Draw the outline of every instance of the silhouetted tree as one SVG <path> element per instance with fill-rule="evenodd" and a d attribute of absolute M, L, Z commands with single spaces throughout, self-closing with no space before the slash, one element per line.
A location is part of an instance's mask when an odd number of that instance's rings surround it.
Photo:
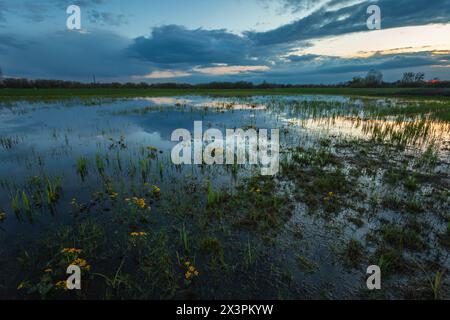
<path fill-rule="evenodd" d="M 368 72 L 368 73 L 365 80 L 367 86 L 378 86 L 382 84 L 383 80 L 383 75 L 380 71 L 373 69 Z"/>
<path fill-rule="evenodd" d="M 424 82 L 425 74 L 422 72 L 417 73 L 415 75 L 415 79 L 414 79 L 416 83 L 420 83 Z"/>
<path fill-rule="evenodd" d="M 364 87 L 366 84 L 366 80 L 360 77 L 354 77 L 348 82 L 348 86 L 353 87 Z"/>
<path fill-rule="evenodd" d="M 381 72 L 372 69 L 365 78 L 355 77 L 351 80 L 345 83 L 335 84 L 278 84 L 270 83 L 265 81 L 256 85 L 251 82 L 215 82 L 198 84 L 180 83 L 157 83 L 153 84 L 143 82 L 137 83 L 130 82 L 126 83 L 112 82 L 114 83 L 83 83 L 74 81 L 48 80 L 43 79 L 31 80 L 23 78 L 7 78 L 3 76 L 3 81 L 0 81 L 0 88 L 33 88 L 37 89 L 46 88 L 94 88 L 127 89 L 175 89 L 179 90 L 186 89 L 232 89 L 236 90 L 245 89 L 265 89 L 288 88 L 334 88 L 351 87 L 360 88 L 377 86 L 390 87 L 413 86 L 430 86 L 442 88 L 450 88 L 450 81 L 434 81 L 424 82 L 425 75 L 422 73 L 405 73 L 402 79 L 393 83 L 389 83 L 383 82 L 383 76 Z"/>
<path fill-rule="evenodd" d="M 404 86 L 420 86 L 425 84 L 425 74 L 422 72 L 415 73 L 413 72 L 408 72 L 404 73 L 401 81 L 400 82 L 401 85 Z"/>
<path fill-rule="evenodd" d="M 407 73 L 403 73 L 403 77 L 401 81 L 404 84 L 410 84 L 414 83 L 415 75 L 413 72 L 405 72 Z"/>

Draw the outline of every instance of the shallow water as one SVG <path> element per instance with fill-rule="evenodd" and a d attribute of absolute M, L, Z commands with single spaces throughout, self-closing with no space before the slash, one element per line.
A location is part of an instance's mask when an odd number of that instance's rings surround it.
<path fill-rule="evenodd" d="M 0 212 L 7 214 L 0 224 L 1 258 L 0 294 L 10 297 L 57 297 L 66 294 L 57 290 L 55 284 L 64 274 L 53 259 L 63 247 L 75 247 L 90 240 L 76 241 L 62 231 L 65 227 L 74 228 L 88 221 L 101 227 L 104 235 L 85 258 L 93 265 L 88 278 L 93 284 L 83 298 L 104 297 L 170 298 L 190 296 L 206 298 L 323 298 L 356 298 L 364 296 L 366 262 L 380 244 L 366 241 L 366 234 L 389 222 L 395 224 L 402 219 L 400 213 L 376 203 L 372 218 L 372 197 L 382 198 L 394 194 L 401 198 L 411 197 L 401 188 L 388 189 L 380 177 L 390 168 L 389 161 L 401 164 L 408 158 L 407 170 L 413 170 L 427 149 L 433 155 L 433 167 L 425 170 L 429 176 L 413 195 L 419 200 L 434 192 L 444 192 L 449 180 L 450 130 L 447 122 L 400 115 L 381 116 L 375 111 L 387 101 L 331 96 L 300 96 L 233 98 L 193 97 L 109 100 L 38 103 L 20 102 L 0 107 Z M 176 142 L 170 141 L 174 129 L 183 128 L 193 132 L 195 121 L 203 121 L 203 129 L 216 128 L 220 130 L 240 128 L 280 129 L 282 164 L 288 164 L 294 155 L 293 148 L 325 149 L 340 159 L 344 173 L 362 186 L 364 197 L 351 200 L 350 191 L 344 191 L 338 196 L 322 194 L 316 196 L 323 203 L 348 201 L 337 209 L 333 217 L 317 217 L 309 211 L 310 204 L 295 195 L 301 188 L 297 180 L 286 179 L 287 165 L 274 179 L 277 186 L 272 195 L 281 194 L 291 205 L 281 215 L 274 206 L 275 215 L 283 216 L 273 229 L 243 228 L 235 226 L 242 221 L 233 216 L 211 217 L 211 210 L 229 210 L 218 204 L 205 204 L 208 184 L 216 192 L 234 195 L 246 179 L 260 175 L 257 167 L 248 165 L 236 167 L 224 165 L 174 166 L 169 155 Z M 131 278 L 130 283 L 162 271 L 170 273 L 172 290 L 168 295 L 164 278 L 148 292 L 131 284 L 116 292 L 94 275 L 94 271 L 104 274 L 114 274 L 122 256 L 123 269 Z M 130 249 L 129 234 L 142 230 L 155 235 L 145 246 L 158 240 L 157 233 L 167 236 L 162 249 L 168 258 L 163 264 L 142 266 L 145 255 L 132 240 Z M 435 233 L 443 232 L 448 214 L 448 194 L 443 193 L 442 203 L 425 208 L 425 219 Z M 416 260 L 433 262 L 446 270 L 449 266 L 448 256 L 434 237 L 425 240 L 433 249 L 413 254 Z M 348 267 L 342 260 L 342 248 L 350 238 L 364 242 L 365 254 L 357 267 Z M 144 198 L 151 209 L 149 221 L 127 217 L 128 203 L 132 197 Z M 389 286 L 408 285 L 426 278 L 422 273 L 396 274 Z M 185 280 L 182 260 L 194 260 L 201 275 L 192 281 Z M 45 195 L 45 178 L 60 186 L 57 199 L 49 202 Z M 372 169 L 378 173 L 352 170 L 367 169 L 367 163 L 358 164 L 358 154 L 380 162 Z M 363 226 L 356 227 L 348 221 L 359 209 Z M 77 172 L 77 162 L 82 157 L 87 161 L 86 173 Z M 405 292 L 386 289 L 385 297 L 403 297 Z M 49 265 L 54 272 L 42 280 L 42 270 Z M 189 245 L 182 241 L 181 229 L 189 235 Z M 110 240 L 115 245 L 104 251 L 99 249 Z M 16 290 L 20 283 L 35 290 Z M 31 208 L 27 209 L 22 194 L 27 196 Z M 160 188 L 160 196 L 151 191 L 152 186 Z M 19 208 L 14 210 L 14 197 L 18 198 Z M 390 100 L 389 105 L 402 105 L 400 101 Z M 41 289 L 43 283 L 50 284 L 48 291 Z M 330 166 L 325 163 L 322 168 L 326 173 Z M 213 246 L 206 239 L 214 237 Z M 30 250 L 37 255 L 29 259 Z M 388 151 L 388 146 L 401 151 Z M 35 268 L 28 267 L 32 260 Z"/>

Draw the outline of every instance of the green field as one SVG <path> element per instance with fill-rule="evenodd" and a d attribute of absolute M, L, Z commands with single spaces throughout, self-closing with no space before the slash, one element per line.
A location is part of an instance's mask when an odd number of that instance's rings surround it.
<path fill-rule="evenodd" d="M 272 89 L 121 89 L 97 88 L 91 89 L 87 88 L 85 89 L 0 89 L 0 100 L 7 100 L 28 99 L 26 100 L 43 99 L 88 98 L 108 98 L 131 97 L 147 97 L 170 96 L 193 95 L 229 96 L 279 95 L 314 94 L 343 95 L 368 96 L 377 96 L 416 97 L 430 97 L 448 100 L 450 99 L 450 88 L 294 88 Z"/>

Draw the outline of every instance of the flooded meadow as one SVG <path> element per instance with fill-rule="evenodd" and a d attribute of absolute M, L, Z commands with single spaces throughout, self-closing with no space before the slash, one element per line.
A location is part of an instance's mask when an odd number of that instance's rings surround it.
<path fill-rule="evenodd" d="M 310 95 L 290 96 L 219 97 L 197 96 L 143 98 L 0 102 L 0 297 L 8 299 L 444 299 L 450 299 L 450 103 L 445 101 Z M 170 152 L 177 143 L 171 140 L 171 133 L 179 127 L 194 131 L 194 121 L 202 121 L 204 129 L 280 129 L 280 171 L 274 176 L 262 176 L 259 165 L 175 165 Z M 69 291 L 65 286 L 67 265 L 78 265 L 82 271 L 82 290 Z M 369 291 L 366 285 L 367 267 L 378 264 L 382 273 L 382 290 Z"/>

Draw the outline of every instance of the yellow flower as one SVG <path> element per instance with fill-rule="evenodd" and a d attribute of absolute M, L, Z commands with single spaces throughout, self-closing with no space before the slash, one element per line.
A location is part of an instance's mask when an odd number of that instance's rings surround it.
<path fill-rule="evenodd" d="M 133 237 L 142 237 L 147 236 L 147 233 L 145 232 L 132 232 L 129 234 Z"/>
<path fill-rule="evenodd" d="M 329 201 L 333 198 L 334 194 L 333 192 L 329 192 L 325 198 L 324 196 L 324 201 Z"/>
<path fill-rule="evenodd" d="M 140 198 L 140 200 L 139 198 L 136 202 L 138 206 L 142 209 L 143 209 L 147 206 L 146 205 L 145 199 Z"/>
<path fill-rule="evenodd" d="M 22 282 L 18 285 L 17 290 L 21 290 L 25 288 L 26 284 L 25 282 Z"/>
<path fill-rule="evenodd" d="M 65 281 L 60 281 L 56 283 L 55 286 L 59 289 L 64 289 L 65 291 L 68 290 L 67 286 L 67 282 Z"/>
<path fill-rule="evenodd" d="M 91 266 L 88 264 L 86 260 L 80 258 L 76 258 L 71 264 L 72 265 L 76 265 L 83 269 L 88 270 L 90 270 Z"/>
<path fill-rule="evenodd" d="M 83 251 L 81 249 L 73 248 L 65 248 L 60 252 L 63 253 L 78 254 L 79 254 Z"/>
<path fill-rule="evenodd" d="M 199 273 L 195 266 L 189 261 L 187 261 L 183 264 L 186 266 L 187 270 L 185 274 L 185 278 L 188 280 L 192 279 L 190 278 L 198 277 L 199 275 Z"/>
<path fill-rule="evenodd" d="M 110 192 L 110 194 L 109 195 L 111 199 L 113 199 L 117 198 L 118 194 L 117 192 Z"/>

